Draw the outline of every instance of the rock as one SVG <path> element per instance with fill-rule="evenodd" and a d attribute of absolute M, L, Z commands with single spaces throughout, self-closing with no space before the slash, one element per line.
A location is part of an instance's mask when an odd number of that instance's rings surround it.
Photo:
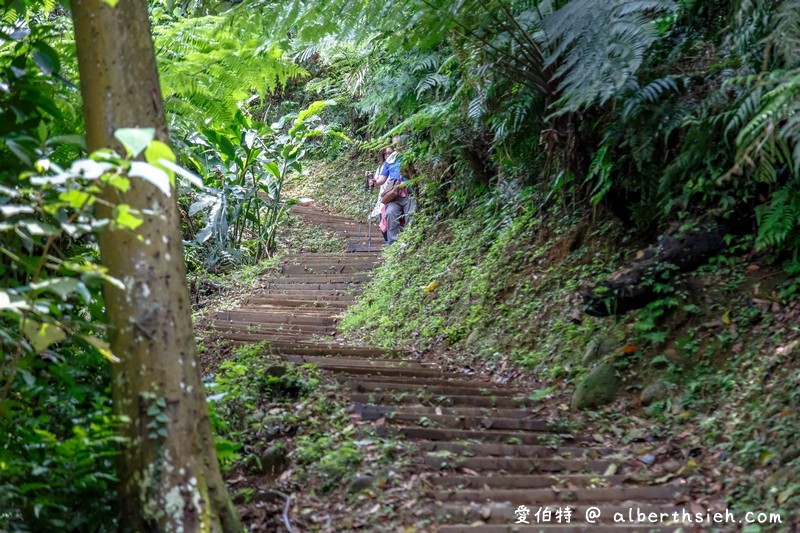
<path fill-rule="evenodd" d="M 288 468 L 290 464 L 285 447 L 281 446 L 272 445 L 263 452 L 260 458 L 262 471 L 268 479 L 272 480 L 276 479 Z"/>
<path fill-rule="evenodd" d="M 352 481 L 347 492 L 351 493 L 355 493 L 360 492 L 371 487 L 375 480 L 374 476 L 368 475 L 359 475 Z"/>
<path fill-rule="evenodd" d="M 669 387 L 665 381 L 658 379 L 645 387 L 640 394 L 640 402 L 644 407 L 658 401 L 665 399 L 669 393 Z"/>
<path fill-rule="evenodd" d="M 648 453 L 638 457 L 639 462 L 640 461 L 646 465 L 650 466 L 654 464 L 655 460 L 655 456 L 652 454 Z"/>
<path fill-rule="evenodd" d="M 593 362 L 598 359 L 598 355 L 597 355 L 599 343 L 595 340 L 591 340 L 588 344 L 584 355 L 582 361 L 583 365 L 587 367 Z"/>
<path fill-rule="evenodd" d="M 664 349 L 663 353 L 664 357 L 670 361 L 671 363 L 678 364 L 682 363 L 682 358 L 680 354 L 676 348 L 672 347 L 667 347 L 669 348 Z"/>
<path fill-rule="evenodd" d="M 619 386 L 619 381 L 614 368 L 611 364 L 606 363 L 598 366 L 583 379 L 576 389 L 572 401 L 572 409 L 586 409 L 598 407 L 610 403 L 615 399 Z"/>
<path fill-rule="evenodd" d="M 255 424 L 261 422 L 265 415 L 264 411 L 256 410 L 244 418 L 244 422 L 249 425 Z"/>
<path fill-rule="evenodd" d="M 479 333 L 478 329 L 475 329 L 469 334 L 464 342 L 464 347 L 469 348 L 474 345 L 479 337 Z"/>
<path fill-rule="evenodd" d="M 583 366 L 588 367 L 592 363 L 600 359 L 611 352 L 613 348 L 613 344 L 609 340 L 605 339 L 597 340 L 599 339 L 594 339 L 589 342 L 586 351 L 582 360 Z"/>
<path fill-rule="evenodd" d="M 284 376 L 287 372 L 287 368 L 282 365 L 270 365 L 266 370 L 266 375 L 273 377 L 280 377 Z"/>

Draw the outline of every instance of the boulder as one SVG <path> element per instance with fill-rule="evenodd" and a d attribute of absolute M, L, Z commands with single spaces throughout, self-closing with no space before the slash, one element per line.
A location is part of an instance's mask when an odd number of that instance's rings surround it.
<path fill-rule="evenodd" d="M 582 379 L 573 395 L 572 404 L 572 409 L 589 409 L 599 407 L 611 403 L 616 397 L 620 383 L 613 365 L 605 363 L 598 366 Z"/>
<path fill-rule="evenodd" d="M 658 401 L 665 399 L 669 394 L 669 385 L 664 381 L 659 379 L 647 385 L 640 393 L 640 402 L 643 406 L 647 406 Z"/>
<path fill-rule="evenodd" d="M 368 475 L 360 475 L 356 477 L 351 483 L 348 490 L 349 493 L 355 493 L 360 492 L 369 488 L 373 485 L 375 480 L 374 476 Z"/>
<path fill-rule="evenodd" d="M 273 445 L 267 448 L 261 455 L 260 460 L 262 472 L 268 480 L 272 481 L 277 479 L 290 465 L 290 463 L 285 446 Z"/>

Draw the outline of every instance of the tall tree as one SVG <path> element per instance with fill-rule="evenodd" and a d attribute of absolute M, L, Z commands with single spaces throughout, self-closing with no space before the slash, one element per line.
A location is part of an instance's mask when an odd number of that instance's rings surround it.
<path fill-rule="evenodd" d="M 197 363 L 177 205 L 174 192 L 170 197 L 145 180 L 135 179 L 127 192 L 109 191 L 106 198 L 113 205 L 125 204 L 140 211 L 144 221 L 134 233 L 110 227 L 100 234 L 101 259 L 110 274 L 124 282 L 124 289 L 108 285 L 104 290 L 111 348 L 122 361 L 113 367 L 113 400 L 116 412 L 130 419 L 124 434 L 130 440 L 120 460 L 122 521 L 124 528 L 135 531 L 241 531 L 241 525 L 228 495 L 219 469 L 205 396 Z M 156 139 L 169 143 L 146 4 L 144 0 L 121 0 L 115 7 L 100 0 L 71 0 L 89 150 L 118 146 L 113 133 L 120 128 L 156 128 Z M 100 216 L 109 216 L 113 213 L 108 209 Z"/>

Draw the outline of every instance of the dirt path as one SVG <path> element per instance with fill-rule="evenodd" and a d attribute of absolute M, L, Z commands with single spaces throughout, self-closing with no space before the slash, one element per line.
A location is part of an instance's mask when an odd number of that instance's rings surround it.
<path fill-rule="evenodd" d="M 353 302 L 372 269 L 379 264 L 383 240 L 376 230 L 371 243 L 359 237 L 357 221 L 324 213 L 310 206 L 296 206 L 292 213 L 346 236 L 350 253 L 331 254 L 300 254 L 287 257 L 282 266 L 283 276 L 262 281 L 266 288 L 249 299 L 241 308 L 219 313 L 214 327 L 233 343 L 268 341 L 289 362 L 315 364 L 349 387 L 354 411 L 365 421 L 374 421 L 377 435 L 398 434 L 413 442 L 418 450 L 417 466 L 426 473 L 427 508 L 440 524 L 435 530 L 450 533 L 469 531 L 478 533 L 524 531 L 679 531 L 665 521 L 635 524 L 615 522 L 615 514 L 627 521 L 630 513 L 671 513 L 682 510 L 675 502 L 681 499 L 682 485 L 635 481 L 634 460 L 597 445 L 589 435 L 570 433 L 564 425 L 539 418 L 531 410 L 530 391 L 491 383 L 478 377 L 449 372 L 414 358 L 411 354 L 343 343 L 337 339 L 335 317 Z M 522 507 L 531 511 L 525 517 L 528 524 L 520 523 Z M 593 525 L 587 522 L 587 515 L 600 514 Z"/>

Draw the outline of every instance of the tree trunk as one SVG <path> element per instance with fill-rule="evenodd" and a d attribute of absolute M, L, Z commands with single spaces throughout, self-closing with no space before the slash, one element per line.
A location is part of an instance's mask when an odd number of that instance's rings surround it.
<path fill-rule="evenodd" d="M 640 252 L 635 260 L 628 266 L 618 271 L 608 279 L 587 290 L 582 294 L 586 313 L 591 316 L 602 317 L 622 314 L 633 309 L 642 308 L 663 294 L 656 290 L 656 284 L 669 285 L 677 274 L 694 270 L 706 262 L 709 258 L 723 250 L 725 245 L 725 235 L 731 231 L 731 225 L 727 223 L 711 223 L 689 232 L 673 231 L 661 236 L 656 244 Z"/>
<path fill-rule="evenodd" d="M 122 361 L 112 367 L 112 395 L 115 412 L 130 419 L 123 432 L 129 440 L 119 464 L 122 529 L 136 531 L 242 531 L 219 469 L 205 396 L 196 360 L 195 345 L 175 190 L 170 198 L 142 179 L 132 179 L 129 191 L 108 193 L 105 200 L 145 211 L 143 224 L 135 232 L 111 228 L 102 231 L 99 239 L 102 261 L 112 276 L 124 282 L 125 290 L 109 285 L 104 290 L 111 348 Z M 155 127 L 158 140 L 169 142 L 145 0 L 121 0 L 114 8 L 99 0 L 71 0 L 89 150 L 116 146 L 113 131 L 125 127 Z M 111 216 L 108 208 L 100 216 Z"/>

